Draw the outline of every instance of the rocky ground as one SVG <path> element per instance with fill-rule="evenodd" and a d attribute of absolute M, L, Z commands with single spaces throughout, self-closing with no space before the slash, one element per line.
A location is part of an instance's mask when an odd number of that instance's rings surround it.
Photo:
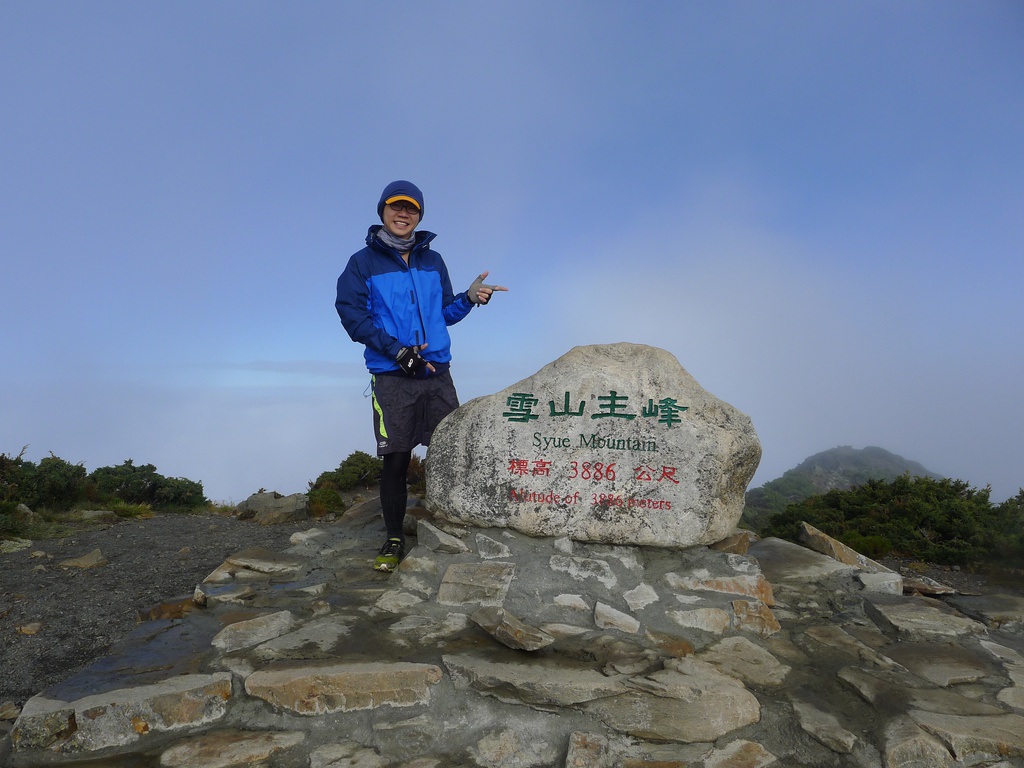
<path fill-rule="evenodd" d="M 210 514 L 156 514 L 152 517 L 81 527 L 63 538 L 34 541 L 31 547 L 9 554 L 0 554 L 0 700 L 0 707 L 10 702 L 20 708 L 29 697 L 62 680 L 108 652 L 112 644 L 135 628 L 140 614 L 176 597 L 190 596 L 195 586 L 230 555 L 256 545 L 280 552 L 289 546 L 289 536 L 313 523 L 265 526 L 250 521 Z M 93 568 L 61 567 L 61 563 L 99 549 L 107 563 Z"/>
<path fill-rule="evenodd" d="M 289 546 L 289 537 L 297 530 L 310 527 L 313 523 L 261 526 L 249 521 L 217 515 L 157 514 L 150 518 L 81 527 L 63 538 L 37 541 L 29 548 L 0 557 L 0 707 L 11 702 L 17 708 L 35 694 L 67 677 L 108 652 L 112 644 L 136 627 L 139 615 L 175 598 L 191 595 L 195 586 L 230 555 L 255 545 L 280 552 Z M 951 568 L 891 559 L 883 561 L 889 568 L 932 578 L 968 594 L 1023 593 L 1020 577 L 1007 579 Z M 108 563 L 93 568 L 61 567 L 61 563 L 98 549 Z"/>
<path fill-rule="evenodd" d="M 270 762 L 281 768 L 316 765 L 432 766 L 590 766 L 688 764 L 720 768 L 748 751 L 759 759 L 743 765 L 917 766 L 901 757 L 925 748 L 950 765 L 1024 766 L 1020 625 L 1024 605 L 959 597 L 989 625 L 958 615 L 943 601 L 864 590 L 870 582 L 822 555 L 784 541 L 758 542 L 749 550 L 762 569 L 756 594 L 772 581 L 776 601 L 774 614 L 753 597 L 744 559 L 701 547 L 680 552 L 603 546 L 452 526 L 453 535 L 421 522 L 416 547 L 394 576 L 371 572 L 368 566 L 381 530 L 379 506 L 372 498 L 338 519 L 269 527 L 210 515 L 124 521 L 0 555 L 0 705 L 0 765 L 36 766 L 96 757 L 88 766 L 214 766 L 241 747 L 261 754 L 284 750 Z M 158 604 L 168 609 L 228 558 L 249 549 L 202 587 L 205 607 L 173 621 L 134 622 Z M 892 561 L 888 564 L 975 593 L 1008 591 L 968 572 Z M 107 563 L 83 569 L 65 562 L 98 549 Z M 49 688 L 50 702 L 30 699 L 15 727 L 11 718 L 32 694 Z M 202 726 L 202 735 L 175 736 L 181 722 Z M 686 704 L 694 690 L 708 692 L 698 711 Z M 996 761 L 1005 740 L 1014 758 Z"/>

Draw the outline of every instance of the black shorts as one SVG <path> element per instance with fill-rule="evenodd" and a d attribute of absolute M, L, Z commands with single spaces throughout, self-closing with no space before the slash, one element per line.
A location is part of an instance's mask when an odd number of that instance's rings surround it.
<path fill-rule="evenodd" d="M 423 379 L 410 378 L 403 375 L 374 375 L 372 383 L 372 399 L 374 428 L 378 456 L 398 452 L 410 451 L 418 445 L 429 445 L 431 435 L 442 419 L 458 407 L 458 398 L 450 372 L 446 370 L 439 374 Z"/>

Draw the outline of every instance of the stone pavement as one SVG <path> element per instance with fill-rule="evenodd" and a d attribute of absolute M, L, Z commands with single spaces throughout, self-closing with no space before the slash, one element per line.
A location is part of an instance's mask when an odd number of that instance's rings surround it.
<path fill-rule="evenodd" d="M 376 573 L 368 567 L 382 538 L 378 504 L 370 501 L 329 525 L 296 533 L 287 552 L 250 550 L 236 554 L 206 579 L 171 618 L 147 621 L 106 659 L 27 702 L 0 757 L 18 768 L 41 765 L 324 768 L 442 768 L 457 766 L 604 768 L 812 766 L 1024 766 L 1024 601 L 1008 597 L 903 595 L 900 576 L 850 564 L 794 544 L 740 535 L 719 545 L 678 550 L 578 543 L 565 538 L 533 538 L 509 529 L 462 527 L 419 519 L 414 546 L 394 576 Z"/>

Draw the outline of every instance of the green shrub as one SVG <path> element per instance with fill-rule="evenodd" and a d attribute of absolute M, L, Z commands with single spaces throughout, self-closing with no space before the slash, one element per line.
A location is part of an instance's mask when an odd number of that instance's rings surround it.
<path fill-rule="evenodd" d="M 308 494 L 309 510 L 311 515 L 315 517 L 321 517 L 330 513 L 338 513 L 342 512 L 346 509 L 346 505 L 341 495 L 336 489 L 327 487 L 318 487 L 320 488 L 311 489 Z"/>
<path fill-rule="evenodd" d="M 24 532 L 24 523 L 15 519 L 14 511 L 18 504 L 24 504 L 37 513 L 47 512 L 59 515 L 75 508 L 100 508 L 129 510 L 126 514 L 135 515 L 152 508 L 173 511 L 199 508 L 207 504 L 201 483 L 183 478 L 165 478 L 150 464 L 136 466 L 130 458 L 116 467 L 102 467 L 88 474 L 81 464 L 72 464 L 52 454 L 36 464 L 23 458 L 26 448 L 16 456 L 0 453 L 0 530 L 7 533 Z"/>
<path fill-rule="evenodd" d="M 1006 500 L 995 508 L 993 524 L 996 534 L 991 544 L 991 560 L 1024 563 L 1024 489 L 1020 489 L 1017 496 Z"/>
<path fill-rule="evenodd" d="M 197 508 L 207 503 L 201 483 L 184 478 L 167 478 L 157 472 L 155 465 L 147 464 L 136 466 L 130 458 L 120 465 L 112 467 L 102 467 L 92 472 L 88 478 L 90 483 L 89 498 L 93 503 L 108 504 L 115 499 L 130 505 L 148 505 L 158 510 L 172 511 Z"/>
<path fill-rule="evenodd" d="M 13 502 L 0 502 L 0 538 L 7 536 L 13 536 L 17 537 L 21 527 L 17 518 L 14 513 L 17 504 Z"/>
<path fill-rule="evenodd" d="M 52 454 L 43 459 L 30 471 L 26 472 L 26 491 L 22 495 L 22 501 L 35 511 L 44 508 L 56 511 L 67 510 L 85 498 L 87 472 L 81 464 L 72 464 Z M 26 470 L 31 466 L 31 462 L 25 462 Z"/>
<path fill-rule="evenodd" d="M 350 490 L 361 486 L 366 487 L 371 486 L 379 481 L 383 467 L 383 460 L 357 450 L 344 460 L 336 471 L 336 478 L 338 490 Z"/>
<path fill-rule="evenodd" d="M 360 451 L 351 453 L 335 470 L 322 473 L 310 487 L 310 491 L 325 488 L 329 488 L 338 491 L 347 491 L 362 486 L 371 486 L 379 480 L 383 466 L 383 461 Z"/>
<path fill-rule="evenodd" d="M 153 495 L 153 503 L 156 508 L 164 510 L 195 509 L 207 503 L 202 484 L 185 478 L 168 478 L 159 476 Z"/>
<path fill-rule="evenodd" d="M 872 535 L 864 536 L 854 531 L 845 534 L 842 538 L 842 543 L 850 547 L 859 553 L 873 559 L 879 559 L 888 556 L 892 550 L 892 543 L 882 535 Z"/>
<path fill-rule="evenodd" d="M 836 490 L 788 505 L 784 511 L 772 516 L 764 534 L 799 541 L 799 522 L 805 521 L 870 557 L 883 557 L 890 554 L 943 564 L 978 565 L 987 562 L 1024 561 L 1024 493 L 996 507 L 989 502 L 989 489 L 976 489 L 959 480 L 904 476 L 891 481 L 873 480 L 848 490 Z"/>
<path fill-rule="evenodd" d="M 152 508 L 147 504 L 134 504 L 115 499 L 106 502 L 101 506 L 121 518 L 143 518 L 152 516 Z"/>
<path fill-rule="evenodd" d="M 11 503 L 11 512 L 20 501 L 26 474 L 25 464 L 23 457 L 26 450 L 26 445 L 17 456 L 11 456 L 5 453 L 0 453 L 0 503 L 6 504 Z M 0 515 L 4 508 L 0 506 Z"/>
<path fill-rule="evenodd" d="M 379 480 L 383 466 L 383 461 L 359 450 L 349 455 L 335 470 L 323 472 L 315 481 L 310 482 L 308 493 L 311 515 L 320 516 L 333 512 L 343 512 L 345 508 L 342 492 L 354 490 L 359 487 L 370 487 Z"/>
<path fill-rule="evenodd" d="M 156 471 L 156 466 L 149 464 L 135 466 L 132 459 L 127 459 L 121 465 L 96 469 L 89 476 L 97 500 L 116 498 L 130 504 L 153 504 L 161 476 Z"/>
<path fill-rule="evenodd" d="M 411 458 L 407 475 L 409 488 L 409 492 L 416 496 L 423 497 L 426 493 L 426 462 L 414 453 Z"/>

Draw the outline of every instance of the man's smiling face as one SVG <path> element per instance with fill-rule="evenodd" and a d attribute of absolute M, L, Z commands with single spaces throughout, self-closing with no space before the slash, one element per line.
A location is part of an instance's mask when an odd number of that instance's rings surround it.
<path fill-rule="evenodd" d="M 413 203 L 404 200 L 400 200 L 384 205 L 382 217 L 384 226 L 390 233 L 399 238 L 406 239 L 411 238 L 420 218 L 419 211 Z"/>

